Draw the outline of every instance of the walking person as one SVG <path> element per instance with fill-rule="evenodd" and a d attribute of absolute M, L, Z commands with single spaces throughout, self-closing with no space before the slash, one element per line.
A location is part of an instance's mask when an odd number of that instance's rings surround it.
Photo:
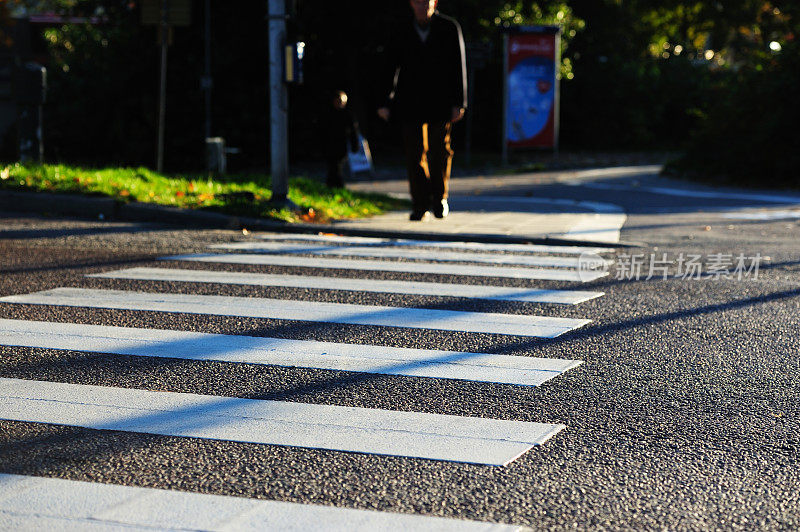
<path fill-rule="evenodd" d="M 452 164 L 451 132 L 453 124 L 463 119 L 466 108 L 467 85 L 464 41 L 461 26 L 453 19 L 437 12 L 438 0 L 410 0 L 413 17 L 403 24 L 387 46 L 387 81 L 378 115 L 387 122 L 392 116 L 401 123 L 401 127 L 412 203 L 411 221 L 424 221 L 430 210 L 437 219 L 448 216 L 448 187 Z"/>
<path fill-rule="evenodd" d="M 325 91 L 323 97 L 323 109 L 321 113 L 322 123 L 320 128 L 325 153 L 327 173 L 326 178 L 326 186 L 334 188 L 345 188 L 344 178 L 345 168 L 348 164 L 348 151 L 354 152 L 358 150 L 358 126 L 348 106 L 348 96 L 344 91 L 340 90 Z"/>

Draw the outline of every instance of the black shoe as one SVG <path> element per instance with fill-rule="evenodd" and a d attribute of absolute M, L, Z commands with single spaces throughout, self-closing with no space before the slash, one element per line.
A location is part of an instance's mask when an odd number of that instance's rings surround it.
<path fill-rule="evenodd" d="M 446 217 L 449 213 L 449 206 L 447 200 L 441 200 L 441 202 L 433 204 L 432 211 L 435 217 L 441 219 Z"/>
<path fill-rule="evenodd" d="M 409 221 L 427 221 L 429 215 L 428 211 L 415 210 L 410 214 Z"/>

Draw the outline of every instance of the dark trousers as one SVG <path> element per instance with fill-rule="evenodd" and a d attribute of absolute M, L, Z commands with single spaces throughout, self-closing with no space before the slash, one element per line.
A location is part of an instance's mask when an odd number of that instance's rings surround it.
<path fill-rule="evenodd" d="M 448 121 L 440 121 L 425 123 L 403 123 L 402 131 L 413 211 L 426 211 L 430 209 L 431 205 L 447 199 L 453 152 L 451 148 L 451 132 L 452 124 Z"/>

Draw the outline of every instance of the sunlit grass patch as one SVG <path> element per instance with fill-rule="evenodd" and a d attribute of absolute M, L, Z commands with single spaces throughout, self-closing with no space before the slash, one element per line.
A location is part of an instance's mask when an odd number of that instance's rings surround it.
<path fill-rule="evenodd" d="M 299 210 L 275 209 L 270 203 L 272 195 L 269 176 L 258 174 L 227 176 L 211 179 L 204 176 L 185 174 L 166 176 L 144 168 L 116 168 L 92 169 L 62 165 L 27 165 L 16 164 L 0 168 L 0 188 L 60 193 L 75 193 L 110 197 L 122 202 L 136 201 L 189 209 L 202 209 L 241 216 L 272 218 L 290 222 L 321 222 L 338 219 L 370 217 L 392 210 L 408 208 L 408 202 L 383 195 L 358 193 L 343 189 L 332 189 L 312 179 L 296 177 L 290 179 L 288 198 L 298 206 Z"/>

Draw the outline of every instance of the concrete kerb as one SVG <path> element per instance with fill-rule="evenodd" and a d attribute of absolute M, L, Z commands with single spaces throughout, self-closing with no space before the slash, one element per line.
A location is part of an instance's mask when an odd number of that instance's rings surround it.
<path fill-rule="evenodd" d="M 376 230 L 338 227 L 334 224 L 292 224 L 278 221 L 230 215 L 135 202 L 124 203 L 110 198 L 62 194 L 0 190 L 0 210 L 12 212 L 32 212 L 40 214 L 55 214 L 106 220 L 121 220 L 139 222 L 160 223 L 185 227 L 217 229 L 242 229 L 299 234 L 331 233 L 352 236 L 442 241 L 464 241 L 494 243 L 518 243 L 615 248 L 628 248 L 645 247 L 644 243 L 634 242 L 607 243 L 547 237 L 535 238 L 498 234 L 472 234 L 468 233 L 442 234 L 427 232 L 423 230 L 417 232 Z"/>

